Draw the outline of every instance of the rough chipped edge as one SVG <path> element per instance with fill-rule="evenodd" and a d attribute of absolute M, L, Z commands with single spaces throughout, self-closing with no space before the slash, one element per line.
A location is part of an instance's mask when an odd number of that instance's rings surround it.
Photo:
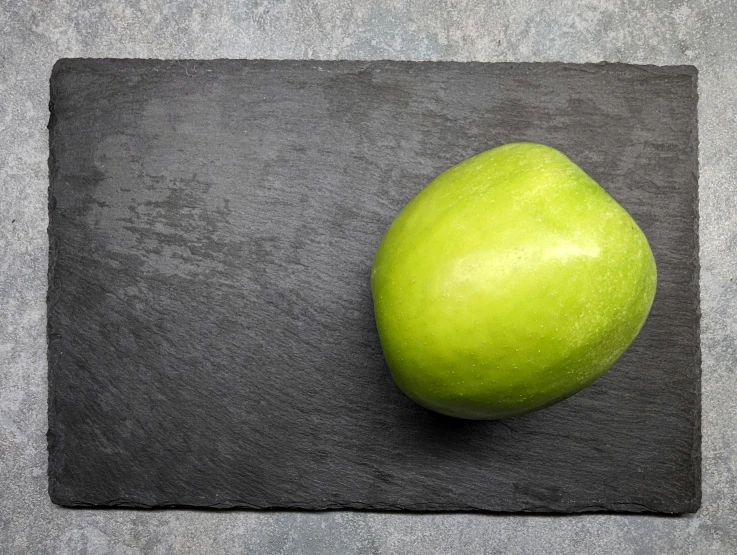
<path fill-rule="evenodd" d="M 47 462 L 48 492 L 52 502 L 64 506 L 64 500 L 60 498 L 56 489 L 57 481 L 53 471 L 59 467 L 53 462 L 59 460 L 58 453 L 59 447 L 54 431 L 56 427 L 56 413 L 55 378 L 56 354 L 54 348 L 54 331 L 52 321 L 53 308 L 60 296 L 60 292 L 55 281 L 55 265 L 60 241 L 53 231 L 56 206 L 56 200 L 54 193 L 58 165 L 55 154 L 56 125 L 57 121 L 55 106 L 57 95 L 55 85 L 57 64 L 55 64 L 49 83 L 49 120 L 47 126 L 49 133 L 49 155 L 47 160 L 48 170 L 48 197 L 47 201 L 48 219 L 47 231 L 48 243 L 47 294 L 46 298 L 47 316 L 46 328 L 47 350 L 46 354 L 47 362 L 48 397 L 47 410 L 48 429 L 46 434 L 47 442 Z"/>
<path fill-rule="evenodd" d="M 53 66 L 52 79 L 59 73 L 67 70 L 86 71 L 91 73 L 122 72 L 128 71 L 138 74 L 150 71 L 157 72 L 163 66 L 168 68 L 177 65 L 188 75 L 192 77 L 199 75 L 197 64 L 205 63 L 236 67 L 245 63 L 263 67 L 273 66 L 277 70 L 299 67 L 318 67 L 322 70 L 340 70 L 349 65 L 352 73 L 367 71 L 377 67 L 383 69 L 426 68 L 440 66 L 462 68 L 496 68 L 512 70 L 533 70 L 544 71 L 555 68 L 591 73 L 603 70 L 618 72 L 633 68 L 648 73 L 658 75 L 689 75 L 695 79 L 698 72 L 694 65 L 669 65 L 635 64 L 605 61 L 576 63 L 552 61 L 532 61 L 528 62 L 506 61 L 485 62 L 481 61 L 421 60 L 403 60 L 387 59 L 365 60 L 331 59 L 276 59 L 254 58 L 215 58 L 211 59 L 173 58 L 162 59 L 156 58 L 105 58 L 79 57 L 58 59 Z M 357 64 L 363 64 L 360 68 L 353 67 Z"/>
<path fill-rule="evenodd" d="M 692 512 L 690 504 L 676 510 L 665 510 L 657 506 L 629 501 L 594 504 L 581 503 L 570 505 L 531 505 L 519 504 L 516 508 L 504 509 L 496 508 L 492 505 L 461 505 L 434 503 L 391 504 L 387 503 L 364 503 L 356 501 L 335 502 L 321 501 L 313 503 L 255 504 L 237 500 L 227 500 L 216 503 L 193 502 L 189 503 L 171 503 L 163 502 L 145 503 L 120 499 L 114 499 L 95 502 L 66 501 L 58 497 L 53 502 L 58 505 L 71 509 L 93 510 L 166 510 L 170 509 L 195 511 L 208 510 L 221 511 L 226 510 L 243 511 L 247 510 L 268 511 L 291 511 L 308 512 L 341 511 L 345 510 L 390 513 L 415 513 L 419 514 L 436 513 L 465 513 L 511 515 L 557 515 L 562 516 L 576 514 L 638 514 L 654 516 L 676 516 Z"/>
<path fill-rule="evenodd" d="M 684 512 L 695 513 L 700 509 L 702 501 L 702 464 L 701 447 L 702 433 L 701 429 L 702 407 L 702 366 L 701 343 L 701 323 L 702 317 L 700 295 L 700 246 L 699 175 L 700 171 L 699 162 L 698 105 L 698 69 L 694 66 L 689 66 L 691 70 L 691 86 L 693 101 L 691 123 L 690 149 L 694 164 L 693 183 L 694 245 L 692 286 L 695 293 L 695 301 L 696 321 L 695 325 L 696 351 L 694 355 L 694 363 L 695 379 L 697 383 L 696 392 L 693 438 L 691 455 L 692 459 L 694 489 L 689 509 Z"/>

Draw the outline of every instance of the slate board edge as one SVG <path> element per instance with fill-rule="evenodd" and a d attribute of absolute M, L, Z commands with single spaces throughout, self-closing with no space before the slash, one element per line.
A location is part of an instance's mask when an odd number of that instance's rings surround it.
<path fill-rule="evenodd" d="M 699 175 L 700 171 L 699 162 L 698 91 L 698 69 L 694 66 L 690 66 L 692 70 L 692 88 L 693 102 L 690 149 L 694 160 L 693 188 L 694 194 L 693 204 L 694 222 L 694 246 L 692 284 L 695 294 L 695 304 L 696 320 L 695 324 L 696 350 L 694 357 L 694 365 L 697 383 L 694 422 L 694 436 L 692 453 L 694 490 L 691 505 L 683 512 L 694 513 L 700 509 L 702 501 L 702 471 L 701 466 L 702 460 L 701 451 L 702 433 L 701 429 L 702 409 L 701 377 L 702 371 L 701 336 L 701 324 L 702 316 L 700 298 L 700 266 L 699 245 L 700 241 L 699 226 Z"/>
<path fill-rule="evenodd" d="M 86 67 L 91 71 L 104 71 L 112 67 L 118 70 L 125 68 L 135 71 L 143 71 L 163 65 L 179 65 L 187 69 L 183 64 L 213 63 L 226 65 L 245 62 L 267 66 L 283 66 L 287 64 L 294 66 L 325 65 L 338 68 L 345 64 L 363 64 L 362 71 L 378 66 L 393 65 L 397 67 L 426 66 L 456 66 L 460 67 L 477 66 L 515 66 L 519 68 L 557 69 L 561 68 L 579 71 L 588 71 L 601 69 L 614 70 L 637 69 L 648 73 L 657 74 L 690 75 L 693 79 L 695 93 L 698 69 L 695 65 L 674 65 L 634 64 L 604 61 L 581 63 L 555 62 L 496 62 L 436 60 L 397 60 L 387 59 L 365 60 L 329 59 L 281 59 L 245 58 L 241 59 L 229 58 L 202 59 L 112 58 L 99 58 L 80 57 L 76 58 L 60 58 L 52 65 L 51 82 L 58 73 L 68 69 L 81 70 Z"/>
<path fill-rule="evenodd" d="M 63 70 L 87 68 L 104 71 L 112 66 L 120 69 L 135 64 L 135 69 L 143 70 L 163 64 L 200 63 L 236 63 L 245 61 L 276 66 L 287 64 L 298 66 L 316 64 L 332 65 L 338 69 L 344 63 L 365 63 L 363 71 L 377 65 L 414 66 L 418 65 L 499 66 L 510 65 L 533 68 L 562 68 L 583 71 L 593 68 L 613 70 L 628 68 L 636 68 L 649 73 L 691 75 L 694 106 L 692 118 L 691 153 L 695 158 L 694 186 L 694 232 L 695 242 L 692 283 L 697 294 L 694 309 L 697 313 L 695 365 L 699 386 L 701 380 L 701 359 L 700 328 L 701 314 L 699 288 L 700 265 L 699 261 L 698 128 L 698 69 L 691 65 L 644 65 L 602 61 L 597 63 L 529 62 L 480 62 L 381 60 L 307 60 L 225 59 L 202 60 L 198 59 L 163 60 L 159 59 L 112 58 L 60 58 L 53 66 L 50 82 L 49 156 L 48 160 L 49 180 L 48 206 L 49 222 L 47 230 L 49 245 L 47 312 L 57 299 L 60 285 L 54 281 L 54 265 L 60 242 L 51 229 L 55 211 L 54 182 L 53 177 L 56 164 L 54 156 L 55 125 L 54 102 L 55 98 L 54 77 Z M 554 503 L 544 507 L 527 506 L 499 511 L 488 507 L 460 506 L 428 503 L 418 504 L 414 507 L 376 504 L 369 507 L 357 502 L 340 502 L 318 503 L 306 506 L 300 504 L 268 505 L 255 505 L 235 500 L 214 504 L 144 504 L 122 500 L 111 500 L 104 505 L 72 501 L 56 490 L 57 483 L 51 469 L 58 447 L 52 431 L 55 420 L 52 367 L 54 359 L 53 339 L 55 333 L 47 317 L 48 407 L 48 429 L 47 433 L 49 494 L 52 502 L 58 505 L 71 508 L 126 508 L 149 509 L 163 508 L 224 509 L 349 510 L 364 510 L 402 512 L 480 512 L 509 514 L 524 513 L 558 514 L 562 509 L 566 513 L 617 513 L 621 512 L 663 514 L 695 513 L 701 507 L 701 391 L 698 387 L 694 419 L 694 438 L 692 451 L 694 492 L 692 498 L 677 511 L 668 511 L 635 503 L 609 503 L 605 506 L 588 506 L 556 508 Z"/>
<path fill-rule="evenodd" d="M 56 504 L 65 505 L 56 491 L 57 481 L 51 470 L 57 466 L 51 463 L 56 457 L 58 448 L 56 438 L 52 431 L 55 427 L 56 416 L 54 390 L 54 375 L 53 368 L 55 363 L 54 334 L 50 316 L 52 312 L 51 308 L 58 298 L 59 285 L 55 283 L 54 267 L 59 246 L 59 241 L 53 232 L 53 222 L 55 214 L 54 178 L 57 164 L 54 154 L 54 142 L 56 136 L 54 102 L 56 95 L 54 88 L 54 77 L 59 62 L 56 63 L 50 80 L 49 121 L 47 127 L 49 131 L 49 151 L 48 164 L 49 178 L 48 201 L 48 212 L 49 220 L 47 230 L 49 249 L 49 254 L 47 274 L 48 286 L 46 301 L 47 307 L 47 360 L 48 398 L 47 412 L 48 424 L 47 434 L 48 460 L 48 489 L 51 500 Z"/>
<path fill-rule="evenodd" d="M 55 505 L 69 509 L 90 510 L 109 510 L 113 509 L 128 510 L 188 510 L 195 511 L 218 510 L 320 512 L 327 511 L 356 511 L 382 513 L 436 514 L 457 513 L 485 514 L 510 516 L 531 514 L 557 516 L 584 514 L 609 514 L 613 515 L 640 514 L 646 516 L 673 516 L 696 512 L 699 507 L 673 511 L 667 511 L 635 503 L 610 503 L 606 506 L 591 505 L 587 506 L 556 508 L 553 503 L 545 506 L 532 506 L 506 510 L 483 507 L 434 504 L 421 504 L 413 507 L 383 504 L 373 504 L 369 506 L 356 502 L 338 503 L 334 502 L 309 505 L 296 504 L 284 505 L 255 505 L 244 502 L 236 501 L 213 504 L 145 504 L 115 500 L 104 504 L 75 502 L 50 494 L 51 500 Z"/>

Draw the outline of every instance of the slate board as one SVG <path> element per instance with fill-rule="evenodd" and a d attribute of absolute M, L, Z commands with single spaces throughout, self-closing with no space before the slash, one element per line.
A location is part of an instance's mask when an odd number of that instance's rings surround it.
<path fill-rule="evenodd" d="M 64 506 L 172 506 L 329 509 L 536 511 L 556 512 L 615 511 L 695 512 L 700 502 L 700 386 L 697 234 L 696 68 L 613 65 L 261 61 L 60 60 L 51 74 L 50 166 L 49 369 L 49 481 L 51 500 Z M 368 283 L 371 260 L 382 234 L 399 210 L 436 174 L 475 153 L 513 140 L 547 143 L 567 153 L 629 210 L 650 239 L 659 270 L 659 287 L 652 313 L 639 339 L 611 371 L 589 389 L 552 408 L 506 422 L 469 422 L 435 415 L 413 404 L 394 387 L 379 348 Z"/>

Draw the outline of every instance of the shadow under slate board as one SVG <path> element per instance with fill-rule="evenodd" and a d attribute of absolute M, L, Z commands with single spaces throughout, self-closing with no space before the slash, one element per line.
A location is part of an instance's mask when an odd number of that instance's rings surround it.
<path fill-rule="evenodd" d="M 700 502 L 700 379 L 697 236 L 697 77 L 695 68 L 616 65 L 275 61 L 77 60 L 59 60 L 51 77 L 48 335 L 49 339 L 49 484 L 52 501 L 65 506 L 169 506 L 265 508 L 578 512 L 611 511 L 680 513 L 697 510 Z M 369 284 L 370 266 L 379 240 L 400 209 L 437 174 L 473 154 L 510 141 L 540 141 L 566 152 L 630 211 L 651 242 L 659 270 L 659 290 L 649 319 L 639 338 L 611 371 L 587 390 L 552 408 L 504 422 L 472 422 L 438 416 L 415 405 L 397 390 L 384 363 L 375 328 Z"/>

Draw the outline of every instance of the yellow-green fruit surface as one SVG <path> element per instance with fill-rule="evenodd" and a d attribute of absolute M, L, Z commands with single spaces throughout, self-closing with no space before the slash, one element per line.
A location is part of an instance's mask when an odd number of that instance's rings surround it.
<path fill-rule="evenodd" d="M 382 239 L 373 264 L 371 282 L 376 321 L 384 355 L 397 385 L 406 395 L 424 407 L 451 416 L 470 419 L 496 419 L 519 415 L 549 406 L 583 389 L 607 371 L 635 339 L 648 316 L 656 290 L 656 264 L 646 237 L 629 214 L 587 174 L 560 151 L 535 143 L 512 143 L 479 154 L 440 174 L 400 212 Z"/>

